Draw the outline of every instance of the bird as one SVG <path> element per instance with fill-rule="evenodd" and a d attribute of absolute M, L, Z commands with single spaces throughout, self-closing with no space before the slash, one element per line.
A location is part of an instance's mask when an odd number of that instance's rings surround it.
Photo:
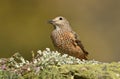
<path fill-rule="evenodd" d="M 66 18 L 62 16 L 58 16 L 51 20 L 49 20 L 49 23 L 53 25 L 54 28 L 52 32 L 50 38 L 51 36 L 52 42 L 56 50 L 62 54 L 67 54 L 76 58 L 80 58 L 78 59 L 82 60 L 84 59 L 85 60 L 89 59 L 87 57 L 88 53 L 85 49 L 83 45 L 79 39 L 78 38 L 78 34 L 72 30 L 71 26 L 70 25 L 70 24 Z"/>

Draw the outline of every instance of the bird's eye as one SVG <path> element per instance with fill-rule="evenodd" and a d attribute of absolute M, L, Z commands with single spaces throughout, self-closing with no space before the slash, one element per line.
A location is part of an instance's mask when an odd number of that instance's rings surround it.
<path fill-rule="evenodd" d="M 60 17 L 59 20 L 63 20 L 64 19 Z"/>

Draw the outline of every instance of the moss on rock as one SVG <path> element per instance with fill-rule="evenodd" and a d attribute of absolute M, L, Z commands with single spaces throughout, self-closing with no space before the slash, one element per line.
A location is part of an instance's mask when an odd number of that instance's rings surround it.
<path fill-rule="evenodd" d="M 93 60 L 82 60 L 82 61 L 76 58 L 66 55 L 62 55 L 56 51 L 50 51 L 50 50 L 48 47 L 46 50 L 42 51 L 38 51 L 36 56 L 33 55 L 33 57 L 31 61 L 26 60 L 18 53 L 14 54 L 12 57 L 8 58 L 1 58 L 0 61 L 0 79 L 120 79 L 120 62 L 105 63 Z"/>

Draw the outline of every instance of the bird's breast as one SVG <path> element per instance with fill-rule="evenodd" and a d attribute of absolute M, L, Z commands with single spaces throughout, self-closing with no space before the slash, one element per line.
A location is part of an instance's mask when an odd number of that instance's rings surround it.
<path fill-rule="evenodd" d="M 72 40 L 74 37 L 72 33 L 68 31 L 60 30 L 54 30 L 52 33 L 51 37 L 53 42 L 55 46 L 59 46 L 63 47 L 64 45 L 64 47 L 67 46 L 67 47 L 71 44 Z M 72 37 L 73 37 L 73 38 L 72 39 Z"/>

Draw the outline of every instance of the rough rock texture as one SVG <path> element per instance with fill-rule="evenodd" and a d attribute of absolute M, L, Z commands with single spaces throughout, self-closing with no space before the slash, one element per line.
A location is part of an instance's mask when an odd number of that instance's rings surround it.
<path fill-rule="evenodd" d="M 56 51 L 57 52 L 52 51 L 51 52 L 49 48 L 45 49 L 47 50 L 42 51 L 38 51 L 36 56 L 35 57 L 33 52 L 33 57 L 31 61 L 29 61 L 25 60 L 19 53 L 14 54 L 12 57 L 8 58 L 1 58 L 0 61 L 0 79 L 120 79 L 120 62 L 116 62 L 106 63 L 100 62 L 93 60 L 84 60 L 82 61 L 76 58 L 66 55 L 62 55 Z"/>

